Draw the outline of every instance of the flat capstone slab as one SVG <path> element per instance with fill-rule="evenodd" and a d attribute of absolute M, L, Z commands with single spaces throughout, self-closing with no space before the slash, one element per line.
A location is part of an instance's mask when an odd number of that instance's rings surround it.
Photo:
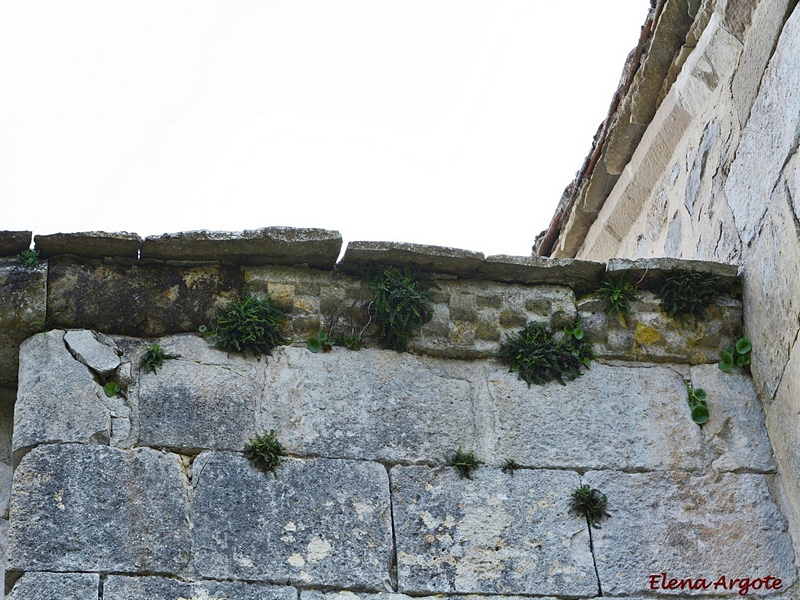
<path fill-rule="evenodd" d="M 562 385 L 556 382 L 528 387 L 517 375 L 501 367 L 489 374 L 488 391 L 494 402 L 495 420 L 498 426 L 497 456 L 512 459 L 522 465 L 548 468 L 669 469 L 697 470 L 707 467 L 708 460 L 702 431 L 691 419 L 683 377 L 667 367 L 653 366 L 642 368 L 604 365 L 594 362 L 580 377 Z"/>
<path fill-rule="evenodd" d="M 607 495 L 610 517 L 602 521 L 601 528 L 592 532 L 597 567 L 603 592 L 608 595 L 667 594 L 690 595 L 684 590 L 650 590 L 649 576 L 666 572 L 668 579 L 699 578 L 715 581 L 723 574 L 728 578 L 761 578 L 768 575 L 781 579 L 784 591 L 796 582 L 795 557 L 785 518 L 781 515 L 769 492 L 767 476 L 756 474 L 724 474 L 696 476 L 685 472 L 630 473 L 589 471 L 583 482 Z M 739 589 L 725 593 L 736 595 Z"/>
<path fill-rule="evenodd" d="M 447 247 L 407 243 L 387 242 L 352 241 L 348 243 L 343 257 L 338 267 L 346 271 L 356 269 L 360 266 L 372 264 L 387 265 L 402 268 L 407 267 L 421 269 L 426 271 L 463 276 L 470 275 L 483 263 L 484 257 L 483 253 Z"/>
<path fill-rule="evenodd" d="M 677 271 L 695 271 L 718 277 L 720 291 L 728 292 L 736 280 L 738 273 L 738 265 L 708 261 L 688 260 L 664 257 L 666 258 L 642 258 L 634 260 L 622 258 L 613 258 L 609 260 L 606 270 L 609 275 L 615 276 L 628 274 L 636 282 L 640 282 L 640 289 L 653 288 L 661 285 L 666 277 Z"/>
<path fill-rule="evenodd" d="M 476 431 L 470 382 L 443 374 L 439 361 L 432 361 L 406 354 L 370 349 L 353 352 L 338 348 L 331 352 L 314 354 L 305 349 L 288 347 L 277 350 L 267 369 L 265 386 L 258 405 L 259 431 L 275 430 L 277 437 L 295 454 L 402 462 L 435 461 L 446 451 L 462 445 L 473 448 L 476 444 Z"/>
<path fill-rule="evenodd" d="M 0 256 L 15 256 L 19 254 L 30 247 L 32 236 L 32 231 L 0 231 Z"/>
<path fill-rule="evenodd" d="M 298 594 L 294 588 L 285 586 L 273 586 L 240 582 L 203 581 L 190 583 L 162 577 L 152 576 L 133 577 L 129 576 L 109 575 L 104 586 L 103 600 L 257 600 L 297 600 Z"/>
<path fill-rule="evenodd" d="M 193 463 L 193 482 L 195 493 L 192 509 L 194 536 L 193 564 L 203 578 L 234 579 L 283 584 L 320 585 L 380 591 L 389 588 L 392 533 L 388 475 L 384 467 L 378 463 L 329 459 L 287 460 L 277 468 L 276 475 L 266 474 L 256 469 L 239 453 L 209 452 L 198 456 Z"/>
<path fill-rule="evenodd" d="M 114 233 L 94 231 L 95 232 L 65 233 L 58 233 L 50 235 L 38 235 L 34 237 L 35 248 L 39 253 L 39 257 L 43 259 L 62 254 L 68 254 L 93 258 L 120 257 L 130 260 L 136 260 L 143 241 L 141 237 L 135 233 L 119 232 Z"/>
<path fill-rule="evenodd" d="M 306 264 L 311 267 L 328 270 L 333 269 L 341 249 L 342 237 L 338 231 L 310 228 L 268 227 L 238 232 L 225 232 L 204 230 L 165 234 L 146 238 L 141 251 L 141 259 L 150 259 L 192 261 L 228 261 L 241 265 L 261 265 L 265 264 L 290 265 Z"/>
<path fill-rule="evenodd" d="M 460 479 L 453 467 L 433 469 L 422 466 L 398 467 L 391 469 L 392 494 L 397 546 L 398 587 L 401 592 L 416 595 L 428 593 L 461 593 L 591 596 L 597 595 L 598 585 L 590 549 L 588 528 L 585 520 L 569 513 L 570 494 L 580 485 L 578 473 L 549 470 L 518 470 L 512 477 L 498 469 L 483 467 L 473 473 L 473 480 Z"/>
<path fill-rule="evenodd" d="M 19 571 L 108 571 L 121 573 L 152 572 L 177 574 L 188 564 L 191 544 L 187 507 L 187 494 L 178 458 L 152 449 L 139 449 L 128 452 L 106 446 L 67 444 L 39 446 L 28 453 L 15 470 L 11 501 L 8 558 L 8 569 Z"/>
<path fill-rule="evenodd" d="M 15 583 L 10 595 L 6 596 L 6 600 L 97 600 L 99 594 L 100 578 L 99 574 L 93 573 L 63 573 L 41 572 L 29 572 L 23 574 Z"/>
<path fill-rule="evenodd" d="M 478 276 L 500 282 L 545 285 L 563 285 L 580 290 L 592 289 L 598 286 L 605 270 L 605 264 L 601 262 L 571 259 L 534 256 L 530 257 L 501 255 L 493 255 L 486 258 L 478 270 Z"/>

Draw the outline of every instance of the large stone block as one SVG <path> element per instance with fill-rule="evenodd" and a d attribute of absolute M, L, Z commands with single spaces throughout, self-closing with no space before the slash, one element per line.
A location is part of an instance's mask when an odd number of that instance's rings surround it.
<path fill-rule="evenodd" d="M 212 323 L 218 309 L 240 295 L 244 279 L 238 267 L 231 265 L 208 264 L 184 266 L 157 263 L 149 264 L 126 264 L 62 255 L 49 260 L 48 311 L 56 325 L 66 328 L 92 329 L 106 333 L 148 337 L 197 330 L 200 325 Z"/>
<path fill-rule="evenodd" d="M 513 477 L 493 468 L 478 468 L 472 481 L 460 479 L 453 468 L 432 469 L 420 467 L 394 467 L 391 472 L 392 492 L 397 549 L 398 586 L 400 591 L 414 595 L 430 593 L 462 593 L 579 596 L 595 596 L 598 591 L 585 520 L 569 514 L 569 497 L 579 483 L 578 474 L 566 471 L 517 471 Z"/>
<path fill-rule="evenodd" d="M 265 361 L 239 355 L 230 355 L 212 348 L 206 340 L 193 335 L 166 337 L 161 343 L 165 353 L 179 358 L 166 360 L 154 375 L 139 369 L 137 391 L 133 396 L 140 445 L 173 448 L 185 450 L 212 449 L 242 450 L 247 441 L 256 435 L 255 407 L 260 393 Z"/>
<path fill-rule="evenodd" d="M 524 596 L 507 596 L 488 595 L 426 596 L 410 596 L 400 593 L 392 593 L 388 592 L 374 593 L 355 592 L 347 590 L 335 592 L 325 592 L 314 590 L 300 590 L 300 600 L 410 600 L 415 597 L 421 600 L 441 600 L 444 598 L 453 598 L 453 600 L 523 600 Z M 556 599 L 541 596 L 540 600 L 554 600 Z"/>
<path fill-rule="evenodd" d="M 482 253 L 461 249 L 446 247 L 406 243 L 388 242 L 350 241 L 338 267 L 345 270 L 352 270 L 370 264 L 389 265 L 401 268 L 408 267 L 423 269 L 429 271 L 463 276 L 472 274 L 483 262 L 484 257 Z"/>
<path fill-rule="evenodd" d="M 19 254 L 30 247 L 32 231 L 0 231 L 0 256 L 4 257 L 9 256 L 15 256 Z"/>
<path fill-rule="evenodd" d="M 611 366 L 595 363 L 581 376 L 563 386 L 555 382 L 530 388 L 514 374 L 497 370 L 490 374 L 488 388 L 495 407 L 494 419 L 497 423 L 496 465 L 509 457 L 522 465 L 540 468 L 661 469 L 703 469 L 707 463 L 706 450 L 701 429 L 692 422 L 683 378 L 670 368 L 653 366 L 646 368 Z"/>
<path fill-rule="evenodd" d="M 468 382 L 448 376 L 440 361 L 389 351 L 365 349 L 355 353 L 340 347 L 329 353 L 314 354 L 305 349 L 286 347 L 277 352 L 268 367 L 264 389 L 258 404 L 258 430 L 275 430 L 279 438 L 292 452 L 297 454 L 401 462 L 440 461 L 443 453 L 462 445 L 475 447 L 477 425 L 473 413 L 473 390 Z"/>
<path fill-rule="evenodd" d="M 122 257 L 132 260 L 137 260 L 139 251 L 142 245 L 142 238 L 135 233 L 119 232 L 114 233 L 94 231 L 95 232 L 65 233 L 59 233 L 48 235 L 38 235 L 34 237 L 35 247 L 41 258 L 48 258 L 61 254 L 71 254 L 80 256 L 97 258 L 112 257 Z"/>
<path fill-rule="evenodd" d="M 128 576 L 110 575 L 105 582 L 103 593 L 103 600 L 271 600 L 297 600 L 298 595 L 296 589 L 286 586 L 272 586 L 240 582 L 206 581 L 191 583 L 155 576 L 132 577 Z"/>
<path fill-rule="evenodd" d="M 94 380 L 88 368 L 79 362 L 71 355 L 64 342 L 65 332 L 58 330 L 54 330 L 34 336 L 25 341 L 20 348 L 20 377 L 14 419 L 13 452 L 39 444 L 55 442 L 109 443 L 111 431 L 111 418 L 108 410 L 101 402 L 99 396 L 103 391 L 99 384 Z"/>
<path fill-rule="evenodd" d="M 69 350 L 78 361 L 87 366 L 93 371 L 104 377 L 110 376 L 120 365 L 120 353 L 111 341 L 106 338 L 102 341 L 93 332 L 85 330 L 67 331 L 63 339 Z"/>
<path fill-rule="evenodd" d="M 179 461 L 176 456 L 142 448 L 129 452 L 109 447 L 63 444 L 41 446 L 28 453 L 16 469 L 11 499 L 8 569 L 12 571 L 107 571 L 123 573 L 152 572 L 177 574 L 188 564 L 192 542 L 187 510 L 187 494 Z"/>
<path fill-rule="evenodd" d="M 370 462 L 321 459 L 303 461 L 290 459 L 279 466 L 275 476 L 265 474 L 252 467 L 241 454 L 223 452 L 202 453 L 193 463 L 193 484 L 196 489 L 192 509 L 194 540 L 193 564 L 202 577 L 337 587 L 378 591 L 389 588 L 392 533 L 388 475 L 382 465 Z"/>
<path fill-rule="evenodd" d="M 604 264 L 600 262 L 542 257 L 525 257 L 502 255 L 495 255 L 487 257 L 478 269 L 478 275 L 492 280 L 504 282 L 560 286 L 567 286 L 579 290 L 596 288 L 599 284 L 605 270 Z"/>
<path fill-rule="evenodd" d="M 15 584 L 7 600 L 97 600 L 100 586 L 100 575 L 95 573 L 65 573 L 32 572 L 23 574 Z"/>
<path fill-rule="evenodd" d="M 43 263 L 35 267 L 23 267 L 17 259 L 0 259 L 0 384 L 12 385 L 17 382 L 19 365 L 18 358 L 20 344 L 27 338 L 41 330 L 41 323 L 45 322 L 47 291 L 47 265 Z"/>
<path fill-rule="evenodd" d="M 777 466 L 765 425 L 765 417 L 763 407 L 750 377 L 740 372 L 723 373 L 716 364 L 691 367 L 691 380 L 694 388 L 704 388 L 708 394 L 709 420 L 702 429 L 710 450 L 717 455 L 711 462 L 712 469 L 716 471 L 749 472 L 775 472 Z"/>
<path fill-rule="evenodd" d="M 704 578 L 716 581 L 721 574 L 731 578 L 781 577 L 785 590 L 796 582 L 795 556 L 785 520 L 778 510 L 770 494 L 765 476 L 756 474 L 693 475 L 681 472 L 655 473 L 628 473 L 591 471 L 584 476 L 584 482 L 607 496 L 610 517 L 602 522 L 602 528 L 592 532 L 595 559 L 603 593 L 612 596 L 650 593 L 649 576 L 666 572 L 668 578 Z"/>

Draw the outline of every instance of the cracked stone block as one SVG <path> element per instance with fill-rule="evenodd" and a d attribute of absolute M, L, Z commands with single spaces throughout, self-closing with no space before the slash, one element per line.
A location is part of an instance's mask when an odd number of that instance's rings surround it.
<path fill-rule="evenodd" d="M 776 472 L 777 465 L 765 424 L 765 416 L 762 404 L 751 378 L 740 372 L 722 372 L 716 364 L 691 367 L 691 378 L 693 386 L 707 390 L 710 418 L 702 430 L 709 446 L 718 455 L 710 464 L 715 471 L 751 471 Z"/>
<path fill-rule="evenodd" d="M 17 382 L 19 365 L 18 358 L 20 344 L 27 338 L 41 330 L 41 326 L 36 323 L 44 321 L 46 310 L 48 266 L 43 263 L 33 267 L 23 267 L 17 259 L 0 259 L 0 339 L 0 384 L 13 385 Z"/>
<path fill-rule="evenodd" d="M 189 562 L 191 539 L 187 510 L 187 494 L 180 465 L 176 456 L 149 449 L 139 449 L 128 452 L 106 446 L 63 444 L 36 447 L 25 456 L 15 471 L 10 514 L 8 569 L 13 570 L 90 571 L 179 573 Z"/>
<path fill-rule="evenodd" d="M 108 444 L 110 437 L 110 415 L 99 399 L 102 389 L 92 376 L 88 368 L 76 360 L 66 348 L 63 331 L 54 330 L 34 336 L 25 341 L 20 348 L 20 375 L 14 419 L 13 452 L 42 443 L 63 442 L 95 443 Z"/>
<path fill-rule="evenodd" d="M 203 577 L 353 588 L 378 591 L 388 589 L 392 538 L 388 475 L 384 467 L 378 463 L 325 459 L 303 460 L 289 459 L 277 468 L 276 477 L 257 470 L 239 453 L 210 452 L 199 455 L 193 465 L 193 484 L 196 488 L 192 511 L 194 530 L 194 566 Z"/>
<path fill-rule="evenodd" d="M 166 360 L 156 374 L 138 371 L 138 392 L 136 397 L 140 445 L 186 449 L 217 449 L 242 450 L 247 442 L 261 432 L 255 428 L 255 405 L 261 390 L 260 383 L 266 359 L 259 362 L 255 358 L 229 354 L 209 347 L 208 341 L 195 336 L 168 337 L 162 344 L 165 354 L 175 354 L 180 358 Z"/>
<path fill-rule="evenodd" d="M 602 528 L 592 532 L 596 562 L 603 593 L 615 596 L 650 593 L 649 576 L 663 572 L 674 578 L 716 578 L 720 575 L 755 578 L 769 575 L 783 579 L 784 590 L 796 582 L 795 556 L 785 519 L 776 506 L 770 494 L 767 478 L 759 474 L 738 474 L 694 475 L 683 472 L 651 473 L 630 473 L 590 471 L 584 477 L 583 482 L 607 495 L 610 517 L 602 521 Z"/>
<path fill-rule="evenodd" d="M 397 462 L 440 460 L 443 452 L 463 445 L 474 447 L 476 440 L 470 382 L 448 376 L 440 366 L 442 362 L 389 351 L 369 349 L 353 352 L 339 347 L 328 353 L 313 354 L 305 349 L 286 347 L 276 352 L 267 369 L 267 376 L 258 407 L 259 431 L 275 430 L 278 438 L 294 453 Z"/>
<path fill-rule="evenodd" d="M 297 600 L 297 591 L 293 588 L 285 586 L 273 586 L 240 582 L 206 581 L 190 583 L 157 576 L 143 576 L 139 577 L 110 575 L 105 582 L 103 600 L 189 600 Z"/>
<path fill-rule="evenodd" d="M 67 573 L 29 572 L 22 575 L 15 583 L 10 595 L 6 596 L 7 600 L 97 600 L 99 592 L 100 580 L 99 574 L 93 573 Z"/>
<path fill-rule="evenodd" d="M 66 332 L 64 339 L 67 346 L 76 359 L 103 377 L 108 377 L 115 371 L 120 364 L 120 358 L 115 348 L 105 343 L 101 342 L 93 332 L 86 330 L 76 330 Z"/>
<path fill-rule="evenodd" d="M 612 366 L 594 363 L 579 377 L 562 385 L 557 382 L 529 387 L 513 373 L 498 369 L 489 374 L 488 388 L 498 429 L 494 463 L 499 464 L 508 457 L 525 466 L 551 468 L 654 469 L 700 469 L 708 465 L 702 430 L 691 420 L 683 378 L 670 368 L 660 366 L 638 367 Z"/>
<path fill-rule="evenodd" d="M 585 521 L 569 513 L 570 496 L 580 483 L 578 474 L 566 471 L 520 470 L 512 476 L 492 468 L 481 467 L 473 474 L 474 480 L 461 479 L 453 468 L 433 469 L 421 466 L 395 467 L 391 470 L 392 494 L 397 547 L 398 586 L 400 591 L 415 595 L 430 593 L 458 593 L 593 596 L 597 594 L 598 586 L 589 545 L 589 534 Z"/>

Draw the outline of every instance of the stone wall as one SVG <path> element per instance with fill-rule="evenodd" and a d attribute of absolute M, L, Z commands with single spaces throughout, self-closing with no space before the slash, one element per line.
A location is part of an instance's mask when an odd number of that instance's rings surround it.
<path fill-rule="evenodd" d="M 450 249 L 391 244 L 351 244 L 334 272 L 338 247 L 329 247 L 327 263 L 312 258 L 303 243 L 271 260 L 268 250 L 234 250 L 248 238 L 336 239 L 335 232 L 260 231 L 224 236 L 206 233 L 171 236 L 181 253 L 146 257 L 147 239 L 126 256 L 74 255 L 109 235 L 75 234 L 80 244 L 50 252 L 38 241 L 48 262 L 24 268 L 15 257 L 3 261 L 8 280 L 0 294 L 21 294 L 8 313 L 24 331 L 7 327 L 2 342 L 19 348 L 18 375 L 3 388 L 0 489 L 8 541 L 6 591 L 12 599 L 170 600 L 191 599 L 371 600 L 389 592 L 397 598 L 469 594 L 489 598 L 531 596 L 580 598 L 666 594 L 655 574 L 684 578 L 781 578 L 781 589 L 757 591 L 787 598 L 797 585 L 795 558 L 787 520 L 779 509 L 781 479 L 766 432 L 761 402 L 747 373 L 722 373 L 715 364 L 741 328 L 742 304 L 728 295 L 738 269 L 720 264 L 674 261 L 596 263 L 570 260 L 488 257 Z M 368 301 L 368 290 L 353 270 L 371 261 L 426 269 L 436 284 L 434 314 L 404 354 L 382 349 L 368 325 L 363 349 L 311 354 L 304 342 L 332 317 Z M 599 359 L 572 382 L 528 386 L 495 357 L 500 341 L 532 319 L 558 330 L 580 317 Z M 654 286 L 668 272 L 689 268 L 717 273 L 721 293 L 705 321 L 682 323 L 665 316 L 654 293 L 644 291 L 627 319 L 607 316 L 594 292 L 605 272 L 630 275 Z M 293 342 L 262 359 L 220 351 L 195 331 L 241 291 L 270 295 L 290 312 L 285 327 Z M 243 455 L 246 442 L 272 430 L 291 454 L 272 476 L 255 469 Z M 570 510 L 570 495 L 583 482 L 607 494 L 611 516 L 596 529 Z M 691 420 L 685 384 L 707 390 L 711 419 L 702 429 Z M 461 447 L 483 462 L 471 479 L 461 479 L 445 458 Z M 143 352 L 156 340 L 173 357 L 153 374 L 139 367 Z M 47 325 L 27 324 L 27 297 Z M 112 379 L 122 391 L 108 398 L 101 385 Z M 520 466 L 516 471 L 502 470 L 508 459 Z"/>
<path fill-rule="evenodd" d="M 737 1 L 709 3 L 712 10 L 708 23 L 632 157 L 577 252 L 578 257 L 604 261 L 612 257 L 671 257 L 739 263 L 744 276 L 745 330 L 754 343 L 752 375 L 764 401 L 768 427 L 782 471 L 790 475 L 785 481 L 795 514 L 800 515 L 800 424 L 797 420 L 800 379 L 800 348 L 796 343 L 800 327 L 800 291 L 797 274 L 800 267 L 798 150 L 800 146 L 800 67 L 800 11 L 793 0 Z"/>

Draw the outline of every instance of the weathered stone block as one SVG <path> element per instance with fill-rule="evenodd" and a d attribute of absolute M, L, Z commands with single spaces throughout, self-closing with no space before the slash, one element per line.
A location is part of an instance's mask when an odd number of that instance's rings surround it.
<path fill-rule="evenodd" d="M 273 600 L 297 600 L 298 594 L 294 588 L 283 586 L 272 586 L 239 582 L 226 582 L 206 581 L 191 583 L 155 576 L 132 577 L 128 576 L 110 575 L 104 585 L 103 600 Z"/>
<path fill-rule="evenodd" d="M 526 597 L 520 596 L 503 596 L 489 595 L 425 596 L 409 596 L 404 594 L 398 593 L 383 592 L 374 594 L 370 593 L 347 591 L 343 590 L 338 592 L 325 592 L 314 590 L 300 590 L 300 600 L 410 600 L 413 598 L 419 598 L 419 600 L 440 600 L 443 598 L 451 598 L 459 600 L 522 600 Z M 542 597 L 541 600 L 556 600 L 552 598 Z"/>
<path fill-rule="evenodd" d="M 348 243 L 343 257 L 339 265 L 340 269 L 349 270 L 372 263 L 400 267 L 413 267 L 433 272 L 464 276 L 472 274 L 483 262 L 484 257 L 482 253 L 453 248 L 409 243 L 354 241 Z"/>
<path fill-rule="evenodd" d="M 17 383 L 19 363 L 18 359 L 19 347 L 22 341 L 41 330 L 41 325 L 36 323 L 43 323 L 45 319 L 47 292 L 47 264 L 40 264 L 35 267 L 23 267 L 16 258 L 0 260 L 0 335 L 0 384 L 11 385 Z"/>
<path fill-rule="evenodd" d="M 64 342 L 64 331 L 53 330 L 35 336 L 25 341 L 20 348 L 20 376 L 14 420 L 13 452 L 39 444 L 55 442 L 108 443 L 110 436 L 110 414 L 99 399 L 99 394 L 103 394 L 103 390 L 93 378 L 88 368 L 76 360 L 67 349 Z"/>
<path fill-rule="evenodd" d="M 691 367 L 691 378 L 693 386 L 707 390 L 710 418 L 702 430 L 710 449 L 718 455 L 710 464 L 715 471 L 751 471 L 774 472 L 777 468 L 770 441 L 766 431 L 763 407 L 750 377 L 740 372 L 723 373 L 716 364 Z"/>
<path fill-rule="evenodd" d="M 280 265 L 297 265 L 302 264 L 321 269 L 332 269 L 340 253 L 342 242 L 341 234 L 337 231 L 309 228 L 267 227 L 243 232 L 195 231 L 166 234 L 146 238 L 141 251 L 141 258 L 146 259 L 197 261 L 228 261 L 243 265 L 275 264 Z"/>
<path fill-rule="evenodd" d="M 658 289 L 670 274 L 677 271 L 695 271 L 717 277 L 719 281 L 719 289 L 721 294 L 727 294 L 736 281 L 739 267 L 733 264 L 728 264 L 709 261 L 688 260 L 665 257 L 666 258 L 642 258 L 634 260 L 622 258 L 613 258 L 608 261 L 607 272 L 611 276 L 628 275 L 634 281 L 638 283 L 640 288 Z"/>
<path fill-rule="evenodd" d="M 658 473 L 627 473 L 591 471 L 584 476 L 584 482 L 606 494 L 611 517 L 602 522 L 602 528 L 592 531 L 595 557 L 603 593 L 611 596 L 649 593 L 649 575 L 665 572 L 671 577 L 717 578 L 722 574 L 731 577 L 763 577 L 767 575 L 781 578 L 785 590 L 797 580 L 794 564 L 794 553 L 785 521 L 770 495 L 766 476 L 754 474 L 725 474 L 697 476 L 680 472 Z"/>
<path fill-rule="evenodd" d="M 377 463 L 323 459 L 286 461 L 277 470 L 276 477 L 256 471 L 241 454 L 222 452 L 202 453 L 193 463 L 193 484 L 196 488 L 192 511 L 194 530 L 194 566 L 203 577 L 330 586 L 371 590 L 388 589 L 392 536 L 388 476 L 384 467 Z"/>
<path fill-rule="evenodd" d="M 7 600 L 97 600 L 100 586 L 100 575 L 95 573 L 65 573 L 32 572 L 23 574 L 15 584 Z"/>
<path fill-rule="evenodd" d="M 15 256 L 19 254 L 30 247 L 32 231 L 0 231 L 0 257 Z"/>
<path fill-rule="evenodd" d="M 102 342 L 92 331 L 82 330 L 65 332 L 64 341 L 72 354 L 80 362 L 103 377 L 109 377 L 121 363 L 118 352 L 109 339 L 104 337 Z"/>
<path fill-rule="evenodd" d="M 177 457 L 148 449 L 139 449 L 129 452 L 109 447 L 63 444 L 41 446 L 28 453 L 15 471 L 10 514 L 8 569 L 14 571 L 90 571 L 179 573 L 188 563 L 192 543 L 187 511 L 187 493 Z"/>
<path fill-rule="evenodd" d="M 701 469 L 708 465 L 702 431 L 692 422 L 682 376 L 669 368 L 652 366 L 645 368 L 612 366 L 594 363 L 582 376 L 563 386 L 556 382 L 529 387 L 514 374 L 496 370 L 489 376 L 488 389 L 494 405 L 494 419 L 498 423 L 497 444 L 493 463 L 499 465 L 508 457 L 523 465 L 541 468 L 658 469 Z"/>
<path fill-rule="evenodd" d="M 533 256 L 529 257 L 502 255 L 488 256 L 478 270 L 478 276 L 500 282 L 560 286 L 567 286 L 577 290 L 593 289 L 598 286 L 605 270 L 605 266 L 602 262 Z"/>
<path fill-rule="evenodd" d="M 137 260 L 139 251 L 142 245 L 142 238 L 135 233 L 121 232 L 112 233 L 94 231 L 96 232 L 66 233 L 60 233 L 49 235 L 38 235 L 34 237 L 35 248 L 39 253 L 40 258 L 49 258 L 56 255 L 65 254 L 96 258 L 113 257 L 122 257 L 131 260 Z"/>
<path fill-rule="evenodd" d="M 364 349 L 356 353 L 339 347 L 328 353 L 314 354 L 305 349 L 286 347 L 277 352 L 267 368 L 266 381 L 258 405 L 258 431 L 275 430 L 279 439 L 294 453 L 300 454 L 397 462 L 438 461 L 444 452 L 462 445 L 474 447 L 477 425 L 473 414 L 472 389 L 468 382 L 448 375 L 439 361 L 389 351 Z"/>
<path fill-rule="evenodd" d="M 255 405 L 261 391 L 260 383 L 266 363 L 255 358 L 230 354 L 211 348 L 205 339 L 192 335 L 166 337 L 161 343 L 165 353 L 180 356 L 165 361 L 156 374 L 138 371 L 138 393 L 133 396 L 136 408 L 140 445 L 174 448 L 185 450 L 212 449 L 241 450 L 250 438 L 256 435 Z"/>
<path fill-rule="evenodd" d="M 57 256 L 49 260 L 48 299 L 48 311 L 57 325 L 66 328 L 90 329 L 107 333 L 147 337 L 154 337 L 177 332 L 196 331 L 201 324 L 211 324 L 216 316 L 216 310 L 240 295 L 243 283 L 242 274 L 236 266 L 207 264 L 188 267 L 163 264 L 123 264 L 66 256 Z"/>
<path fill-rule="evenodd" d="M 394 467 L 391 472 L 394 519 L 397 543 L 398 587 L 403 592 L 416 595 L 427 593 L 460 593 L 592 596 L 598 591 L 585 520 L 569 514 L 569 497 L 579 483 L 578 474 L 565 471 L 517 471 L 513 477 L 491 468 L 478 468 L 472 481 L 461 480 L 453 468 L 432 469 L 421 467 Z"/>

